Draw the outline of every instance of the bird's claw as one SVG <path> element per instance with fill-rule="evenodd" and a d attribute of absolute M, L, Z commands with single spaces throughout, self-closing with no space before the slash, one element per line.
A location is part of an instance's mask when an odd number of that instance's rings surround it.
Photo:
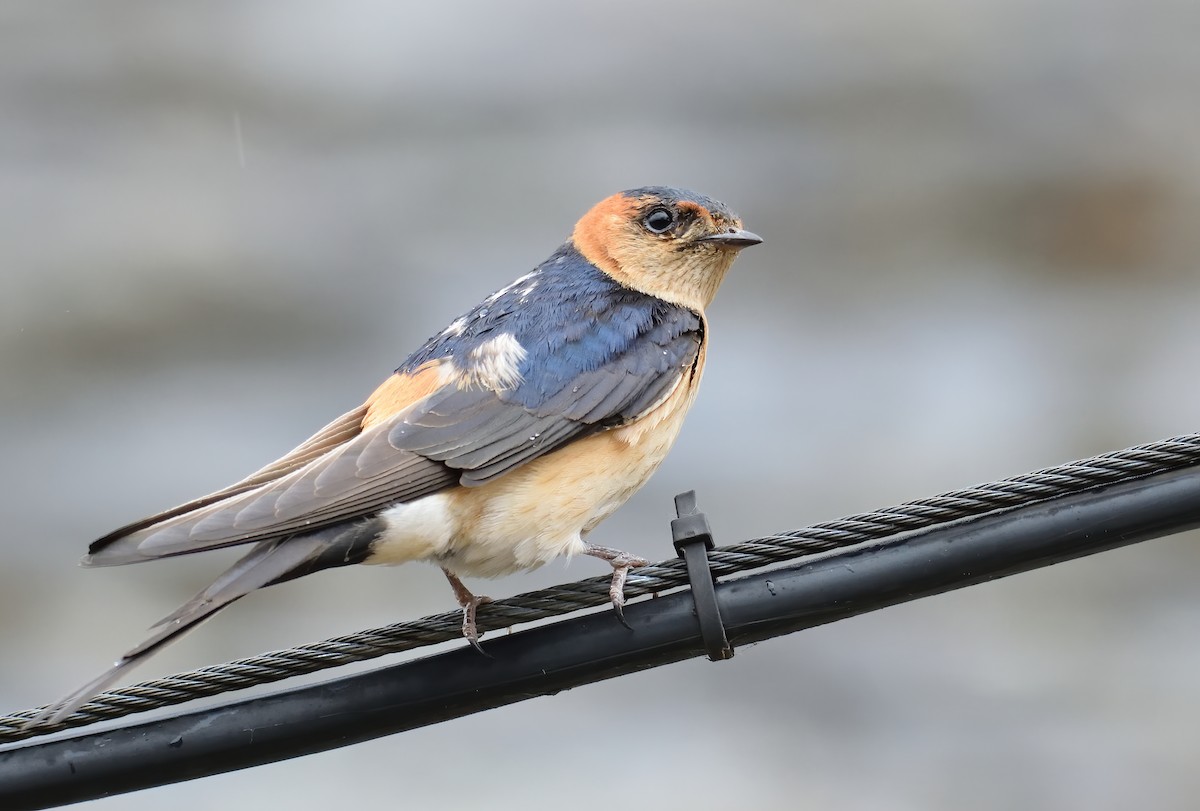
<path fill-rule="evenodd" d="M 610 563 L 614 569 L 609 591 L 610 599 L 619 622 L 627 628 L 632 629 L 624 617 L 623 610 L 625 603 L 624 590 L 628 575 L 631 569 L 649 565 L 649 561 L 633 554 L 605 547 L 589 545 L 585 546 L 585 553 L 602 559 Z"/>
<path fill-rule="evenodd" d="M 476 621 L 477 606 L 492 602 L 492 598 L 485 596 L 473 597 L 463 604 L 463 617 L 462 632 L 467 641 L 480 653 L 491 658 L 489 654 L 483 649 L 479 641 L 479 634 Z"/>
<path fill-rule="evenodd" d="M 480 634 L 478 630 L 476 619 L 478 606 L 493 602 L 491 597 L 474 595 L 456 575 L 447 569 L 442 569 L 451 586 L 456 599 L 463 610 L 462 632 L 467 641 L 480 653 L 487 657 L 492 658 L 482 647 L 479 641 Z"/>

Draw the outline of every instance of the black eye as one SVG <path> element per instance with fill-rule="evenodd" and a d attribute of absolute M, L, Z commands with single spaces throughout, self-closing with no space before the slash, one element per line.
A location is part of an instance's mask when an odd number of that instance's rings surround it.
<path fill-rule="evenodd" d="M 657 208 L 648 213 L 644 220 L 644 224 L 647 229 L 652 232 L 658 234 L 664 233 L 674 225 L 675 221 L 675 215 L 670 210 L 663 208 Z"/>

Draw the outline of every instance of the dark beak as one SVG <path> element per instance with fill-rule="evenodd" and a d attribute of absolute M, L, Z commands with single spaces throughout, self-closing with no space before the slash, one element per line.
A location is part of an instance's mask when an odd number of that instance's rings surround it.
<path fill-rule="evenodd" d="M 740 250 L 740 249 L 762 243 L 763 239 L 757 235 L 746 230 L 732 230 L 732 231 L 701 237 L 697 242 L 711 243 Z"/>

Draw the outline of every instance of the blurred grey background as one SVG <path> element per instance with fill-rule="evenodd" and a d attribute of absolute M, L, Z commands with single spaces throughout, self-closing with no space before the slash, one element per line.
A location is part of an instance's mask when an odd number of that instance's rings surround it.
<path fill-rule="evenodd" d="M 689 186 L 730 203 L 767 242 L 742 256 L 710 313 L 714 335 L 704 390 L 674 453 L 650 484 L 593 537 L 659 559 L 670 556 L 671 494 L 695 487 L 722 543 L 791 528 L 1196 429 L 1200 217 L 1200 7 L 1193 0 L 747 3 L 36 2 L 0 5 L 0 466 L 4 564 L 0 572 L 0 704 L 11 711 L 55 699 L 94 673 L 228 563 L 221 556 L 89 572 L 75 567 L 86 542 L 124 522 L 224 485 L 282 453 L 359 400 L 430 333 L 550 253 L 591 203 L 621 188 L 660 183 Z M 885 611 L 741 650 L 731 663 L 690 662 L 306 759 L 93 803 L 94 809 L 413 808 L 723 808 L 753 804 L 838 809 L 1193 808 L 1200 789 L 1200 603 L 1195 536 L 1179 536 Z M 336 571 L 250 597 L 138 672 L 141 679 L 450 608 L 452 596 L 434 569 Z M 497 596 L 604 571 L 592 560 L 476 587 Z"/>

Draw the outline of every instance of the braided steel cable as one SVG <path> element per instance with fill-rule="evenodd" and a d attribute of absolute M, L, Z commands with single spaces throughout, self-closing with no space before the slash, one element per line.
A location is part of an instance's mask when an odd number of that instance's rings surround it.
<path fill-rule="evenodd" d="M 1012 509 L 1099 487 L 1200 463 L 1200 434 L 1187 434 L 982 485 L 715 549 L 710 554 L 711 570 L 718 576 L 758 569 L 813 554 L 851 546 L 918 529 Z M 433 644 L 461 639 L 461 612 L 453 611 L 364 631 L 290 649 L 267 653 L 102 693 L 65 718 L 53 724 L 28 725 L 45 708 L 35 708 L 0 717 L 0 745 L 259 685 Z M 480 630 L 496 630 L 609 603 L 609 576 L 601 576 L 501 599 L 482 607 L 477 618 Z M 668 560 L 633 571 L 627 580 L 626 593 L 630 598 L 688 585 L 687 573 L 682 561 Z"/>

